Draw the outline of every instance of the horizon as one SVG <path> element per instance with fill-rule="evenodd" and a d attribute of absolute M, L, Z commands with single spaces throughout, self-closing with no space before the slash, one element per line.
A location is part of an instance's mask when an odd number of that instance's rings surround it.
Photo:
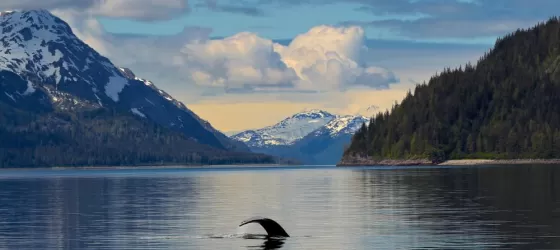
<path fill-rule="evenodd" d="M 116 66 L 129 68 L 138 76 L 149 80 L 181 102 L 198 115 L 226 134 L 270 126 L 287 117 L 306 109 L 319 109 L 340 115 L 363 115 L 368 117 L 401 101 L 407 92 L 445 68 L 455 68 L 470 62 L 475 62 L 492 47 L 496 39 L 521 29 L 529 28 L 550 18 L 551 10 L 560 3 L 543 2 L 531 3 L 544 8 L 532 12 L 520 7 L 527 4 L 520 0 L 509 1 L 507 6 L 503 1 L 452 1 L 412 2 L 404 0 L 379 3 L 358 0 L 336 1 L 332 4 L 316 5 L 319 1 L 289 1 L 282 3 L 273 0 L 257 2 L 247 1 L 241 4 L 225 1 L 200 1 L 188 3 L 182 0 L 150 1 L 137 1 L 133 8 L 126 9 L 128 0 L 77 4 L 70 0 L 29 3 L 10 0 L 0 4 L 0 10 L 27 9 L 45 9 L 67 22 L 78 37 L 113 62 Z M 496 16 L 481 18 L 480 11 Z M 376 112 L 367 111 L 369 106 L 377 106 Z"/>

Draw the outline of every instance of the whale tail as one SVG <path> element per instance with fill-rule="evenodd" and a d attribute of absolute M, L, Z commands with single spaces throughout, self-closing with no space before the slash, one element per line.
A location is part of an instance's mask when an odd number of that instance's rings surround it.
<path fill-rule="evenodd" d="M 267 233 L 269 237 L 290 237 L 284 229 L 275 221 L 271 219 L 257 216 L 258 217 L 252 217 L 248 219 L 241 222 L 239 226 L 242 226 L 251 223 L 257 223 L 259 224 L 264 228 Z"/>

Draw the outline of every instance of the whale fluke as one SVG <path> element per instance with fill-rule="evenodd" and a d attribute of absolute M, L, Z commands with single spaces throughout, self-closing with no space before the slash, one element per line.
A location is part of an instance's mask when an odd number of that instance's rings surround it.
<path fill-rule="evenodd" d="M 271 219 L 263 217 L 257 216 L 256 217 L 252 217 L 246 220 L 242 221 L 240 225 L 238 226 L 242 226 L 251 223 L 257 223 L 261 225 L 265 230 L 267 233 L 269 237 L 290 237 L 284 229 L 275 221 Z"/>

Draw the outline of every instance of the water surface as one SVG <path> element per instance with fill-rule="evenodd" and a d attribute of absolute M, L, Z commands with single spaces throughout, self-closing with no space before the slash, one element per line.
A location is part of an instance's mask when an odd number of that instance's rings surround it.
<path fill-rule="evenodd" d="M 560 186 L 555 184 L 560 178 L 559 166 L 500 166 L 432 168 L 346 168 L 324 167 L 175 169 L 63 170 L 0 170 L 0 249 L 295 249 L 415 249 L 432 248 L 457 249 L 560 249 Z M 261 239 L 246 239 L 240 236 L 249 233 L 265 233 L 258 225 L 236 227 L 243 220 L 256 215 L 269 217 L 278 221 L 292 237 L 280 242 Z"/>

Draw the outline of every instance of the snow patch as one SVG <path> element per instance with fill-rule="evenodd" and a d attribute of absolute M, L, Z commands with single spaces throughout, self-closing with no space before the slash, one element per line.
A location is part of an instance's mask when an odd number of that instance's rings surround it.
<path fill-rule="evenodd" d="M 144 98 L 145 100 L 153 106 L 155 106 L 155 104 L 153 102 L 146 98 Z"/>
<path fill-rule="evenodd" d="M 16 102 L 16 100 L 13 96 L 6 92 L 4 92 L 5 94 L 15 102 Z"/>
<path fill-rule="evenodd" d="M 335 118 L 336 116 L 321 110 L 310 110 L 304 112 L 298 113 L 277 123 L 277 124 L 260 129 L 247 131 L 232 136 L 233 139 L 244 142 L 250 146 L 281 145 L 290 145 L 309 134 L 325 125 Z"/>
<path fill-rule="evenodd" d="M 367 117 L 357 116 L 343 116 L 333 115 L 327 112 L 319 110 L 310 110 L 305 112 L 297 113 L 290 117 L 283 120 L 275 125 L 256 130 L 248 130 L 231 136 L 231 138 L 245 143 L 251 147 L 257 147 L 283 145 L 291 145 L 295 143 L 299 140 L 309 135 L 320 136 L 325 136 L 336 137 L 343 134 L 353 134 L 360 128 L 363 123 L 368 121 Z"/>
<path fill-rule="evenodd" d="M 356 132 L 361 127 L 363 123 L 367 123 L 368 119 L 366 117 L 358 116 L 342 116 L 338 117 L 327 124 L 323 127 L 327 130 L 329 135 L 333 137 L 337 136 L 339 134 L 352 134 Z"/>
<path fill-rule="evenodd" d="M 109 81 L 105 87 L 105 92 L 107 96 L 108 96 L 116 102 L 120 101 L 119 100 L 119 94 L 124 88 L 128 83 L 127 79 L 119 76 L 113 76 L 109 78 Z"/>
<path fill-rule="evenodd" d="M 131 111 L 133 113 L 136 115 L 137 115 L 143 118 L 146 118 L 146 116 L 136 108 L 132 108 Z"/>
<path fill-rule="evenodd" d="M 97 94 L 94 94 L 97 100 L 99 105 L 102 107 L 103 107 L 103 105 L 101 101 L 101 100 Z M 94 93 L 97 93 L 97 89 L 94 88 L 93 91 L 94 89 Z"/>
<path fill-rule="evenodd" d="M 15 12 L 16 11 L 1 11 L 0 14 L 0 16 L 11 14 Z"/>
<path fill-rule="evenodd" d="M 32 82 L 28 80 L 27 83 L 27 88 L 23 94 L 21 95 L 29 95 L 35 92 L 35 89 Z"/>

